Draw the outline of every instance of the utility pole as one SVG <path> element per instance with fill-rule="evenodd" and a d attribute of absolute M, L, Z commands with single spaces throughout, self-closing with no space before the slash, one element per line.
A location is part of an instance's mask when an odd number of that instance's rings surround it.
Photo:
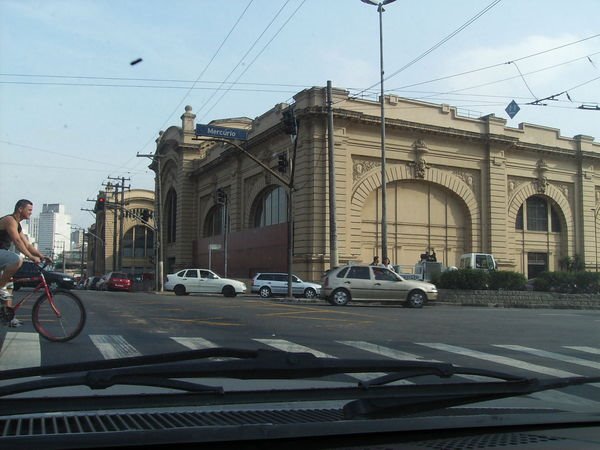
<path fill-rule="evenodd" d="M 125 186 L 125 181 L 129 181 L 131 178 L 117 177 L 109 177 L 107 179 L 120 181 L 120 183 L 113 184 L 114 190 L 114 204 L 120 204 L 119 213 L 119 225 L 118 246 L 116 241 L 117 237 L 116 232 L 116 221 L 115 224 L 115 243 L 112 247 L 118 251 L 114 256 L 113 261 L 113 270 L 122 270 L 123 260 L 123 249 L 124 227 L 124 222 L 125 200 L 124 195 L 125 189 L 130 189 L 131 185 Z M 115 207 L 115 220 L 117 216 L 117 212 Z M 116 263 L 118 269 L 114 269 Z M 120 201 L 119 198 L 119 188 L 120 190 Z"/>
<path fill-rule="evenodd" d="M 136 157 L 146 157 L 152 159 L 152 163 L 156 163 L 157 166 L 155 171 L 156 175 L 155 188 L 155 204 L 154 219 L 155 231 L 154 235 L 155 253 L 155 285 L 156 291 L 161 292 L 163 291 L 163 252 L 162 244 L 163 240 L 161 235 L 163 227 L 162 226 L 162 202 L 161 193 L 162 189 L 161 182 L 161 166 L 160 162 L 161 155 L 155 154 L 143 154 L 137 153 Z"/>

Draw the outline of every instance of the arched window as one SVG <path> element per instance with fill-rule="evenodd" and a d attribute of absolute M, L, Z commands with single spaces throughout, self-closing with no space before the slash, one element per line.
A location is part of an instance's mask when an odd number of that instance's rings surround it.
<path fill-rule="evenodd" d="M 206 218 L 204 226 L 204 237 L 208 237 L 223 234 L 223 205 L 214 205 L 209 211 Z"/>
<path fill-rule="evenodd" d="M 152 256 L 154 252 L 154 232 L 149 228 L 138 224 L 126 232 L 123 239 L 123 256 L 130 258 L 145 257 Z"/>
<path fill-rule="evenodd" d="M 255 200 L 254 217 L 253 223 L 255 227 L 263 227 L 287 222 L 288 216 L 287 212 L 288 206 L 288 201 L 287 194 L 284 188 L 280 186 L 262 192 L 264 193 Z"/>
<path fill-rule="evenodd" d="M 166 197 L 165 204 L 165 213 L 164 217 L 166 233 L 166 237 L 167 243 L 171 243 L 176 242 L 177 209 L 177 193 L 172 187 L 168 192 Z"/>
<path fill-rule="evenodd" d="M 527 231 L 542 231 L 561 232 L 561 227 L 560 214 L 552 201 L 548 198 L 541 196 L 533 196 L 526 199 L 525 208 L 522 205 L 517 214 L 515 225 L 515 230 L 523 230 L 524 224 L 527 223 Z"/>

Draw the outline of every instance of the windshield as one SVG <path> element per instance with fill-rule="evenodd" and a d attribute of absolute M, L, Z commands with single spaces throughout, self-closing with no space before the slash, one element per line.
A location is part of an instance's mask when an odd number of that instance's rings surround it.
<path fill-rule="evenodd" d="M 265 0 L 144 2 L 0 0 L 0 268 L 10 274 L 19 254 L 28 261 L 51 257 L 53 270 L 70 276 L 47 276 L 48 289 L 26 276 L 0 281 L 6 300 L 0 330 L 0 372 L 24 368 L 122 360 L 206 349 L 267 350 L 308 353 L 320 359 L 433 362 L 506 373 L 522 378 L 588 377 L 600 375 L 600 235 L 600 38 L 598 32 L 599 2 L 583 0 L 565 16 L 562 1 L 529 1 L 393 2 L 346 0 Z M 383 376 L 390 367 L 347 373 L 250 383 L 253 390 L 325 383 L 353 386 Z M 568 387 L 532 397 L 543 408 L 561 401 L 600 412 L 598 383 Z M 455 384 L 478 381 L 471 372 L 448 377 L 429 374 L 394 381 L 394 385 Z M 61 394 L 97 395 L 62 386 Z M 32 211 L 14 206 L 21 198 L 31 202 Z M 220 353 L 202 363 L 227 361 L 229 356 Z M 57 292 L 57 307 L 42 298 Z M 236 390 L 250 386 L 233 380 Z"/>

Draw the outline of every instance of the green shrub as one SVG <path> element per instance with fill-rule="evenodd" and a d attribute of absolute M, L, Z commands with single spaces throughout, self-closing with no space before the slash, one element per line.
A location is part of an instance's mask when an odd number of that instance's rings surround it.
<path fill-rule="evenodd" d="M 534 282 L 534 290 L 564 293 L 600 293 L 600 273 L 583 271 L 567 272 L 562 272 L 544 272 L 538 275 Z"/>
<path fill-rule="evenodd" d="M 458 270 L 451 270 L 443 272 L 440 277 L 437 287 L 444 289 L 473 290 L 478 290 L 487 289 L 489 284 L 489 275 L 486 271 L 470 269 L 460 269 Z"/>
<path fill-rule="evenodd" d="M 527 281 L 524 275 L 520 273 L 511 271 L 494 271 L 489 273 L 489 288 L 493 290 L 524 290 L 526 285 Z"/>

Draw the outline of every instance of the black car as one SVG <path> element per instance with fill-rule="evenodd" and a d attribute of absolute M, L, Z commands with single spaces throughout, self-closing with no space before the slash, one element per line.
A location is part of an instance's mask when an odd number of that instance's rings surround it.
<path fill-rule="evenodd" d="M 21 267 L 13 276 L 13 282 L 15 291 L 23 287 L 36 287 L 40 282 L 36 280 L 20 280 L 39 276 L 40 271 L 39 267 L 33 262 L 25 261 Z M 43 270 L 44 275 L 49 286 L 52 288 L 74 289 L 76 285 L 76 279 L 68 274 L 52 271 Z"/>

